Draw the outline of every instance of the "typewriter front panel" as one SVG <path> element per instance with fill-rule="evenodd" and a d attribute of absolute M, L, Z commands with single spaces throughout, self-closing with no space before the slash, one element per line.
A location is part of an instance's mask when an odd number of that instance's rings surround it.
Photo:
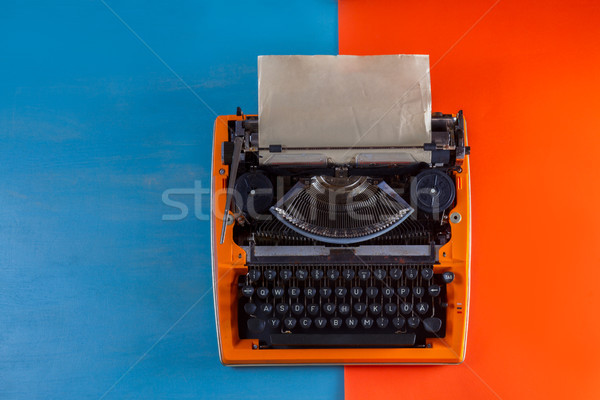
<path fill-rule="evenodd" d="M 455 185 L 455 199 L 441 217 L 449 229 L 434 232 L 443 239 L 421 238 L 419 219 L 407 217 L 384 233 L 365 240 L 354 241 L 355 231 L 342 235 L 350 239 L 337 243 L 326 236 L 337 227 L 318 229 L 305 222 L 293 228 L 289 222 L 301 220 L 302 214 L 290 215 L 300 207 L 288 207 L 288 226 L 273 216 L 270 222 L 256 224 L 246 219 L 240 205 L 231 207 L 223 235 L 222 220 L 226 206 L 231 160 L 223 163 L 222 142 L 232 142 L 235 121 L 244 121 L 247 116 L 219 116 L 215 124 L 213 161 L 212 234 L 214 294 L 221 361 L 226 365 L 281 364 L 460 363 L 464 358 L 468 309 L 470 226 L 469 170 L 468 157 L 462 157 L 459 167 L 444 170 Z M 293 179 L 272 201 L 272 207 L 286 208 L 283 200 L 295 185 Z M 317 186 L 337 183 L 330 179 L 312 183 Z M 304 195 L 296 186 L 296 195 L 310 196 L 309 188 Z M 365 183 L 356 179 L 351 182 L 357 186 Z M 331 288 L 330 294 L 320 292 L 324 288 Z M 359 224 L 357 228 L 360 235 L 365 228 Z M 307 188 L 311 181 L 306 179 L 303 183 Z M 370 232 L 376 229 L 370 220 Z M 304 235 L 302 229 L 316 236 Z M 279 178 L 270 176 L 274 184 Z M 403 297 L 406 288 L 410 297 Z M 404 200 L 411 202 L 407 194 Z"/>

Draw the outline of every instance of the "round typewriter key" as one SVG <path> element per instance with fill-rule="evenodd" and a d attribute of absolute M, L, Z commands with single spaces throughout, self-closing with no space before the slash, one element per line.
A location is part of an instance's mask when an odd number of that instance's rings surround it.
<path fill-rule="evenodd" d="M 300 318 L 299 322 L 301 327 L 304 329 L 307 329 L 311 327 L 312 321 L 311 319 L 307 317 L 302 317 L 304 318 Z"/>
<path fill-rule="evenodd" d="M 379 291 L 377 287 L 368 287 L 366 290 L 366 294 L 368 298 L 372 299 L 378 296 Z"/>
<path fill-rule="evenodd" d="M 302 314 L 304 311 L 304 305 L 299 303 L 295 303 L 291 305 L 291 310 L 293 314 L 298 315 Z"/>
<path fill-rule="evenodd" d="M 400 286 L 397 290 L 399 296 L 403 298 L 404 298 L 408 297 L 410 293 L 410 289 L 406 286 Z"/>
<path fill-rule="evenodd" d="M 358 271 L 358 275 L 360 279 L 364 281 L 368 279 L 371 275 L 371 272 L 367 269 L 362 269 Z"/>
<path fill-rule="evenodd" d="M 293 299 L 297 299 L 300 295 L 301 292 L 299 288 L 295 287 L 290 287 L 288 290 L 288 295 Z"/>
<path fill-rule="evenodd" d="M 306 298 L 311 299 L 315 297 L 317 293 L 317 290 L 313 287 L 306 287 L 304 290 L 304 294 Z"/>
<path fill-rule="evenodd" d="M 279 327 L 280 323 L 280 320 L 276 318 L 270 318 L 269 320 L 268 318 L 267 324 L 271 329 L 275 329 Z"/>
<path fill-rule="evenodd" d="M 283 297 L 285 290 L 284 292 L 284 288 L 280 287 L 274 287 L 272 290 L 272 294 L 275 299 L 278 299 Z"/>
<path fill-rule="evenodd" d="M 413 305 L 414 304 L 405 302 L 400 305 L 400 309 L 402 313 L 406 315 L 411 313 L 413 309 Z"/>
<path fill-rule="evenodd" d="M 260 287 L 256 290 L 257 296 L 261 299 L 265 299 L 268 297 L 269 293 L 269 289 L 265 287 Z"/>
<path fill-rule="evenodd" d="M 273 309 L 273 305 L 269 303 L 264 303 L 259 306 L 259 308 L 260 314 L 265 315 L 270 315 Z"/>
<path fill-rule="evenodd" d="M 432 278 L 434 274 L 432 268 L 426 267 L 421 270 L 421 276 L 424 278 L 422 279 L 428 280 Z"/>
<path fill-rule="evenodd" d="M 374 277 L 379 280 L 384 280 L 387 275 L 386 271 L 382 269 L 376 269 L 373 273 Z"/>
<path fill-rule="evenodd" d="M 402 276 L 402 270 L 397 268 L 394 268 L 390 270 L 390 277 L 394 280 L 399 280 Z"/>
<path fill-rule="evenodd" d="M 279 276 L 280 276 L 282 280 L 287 281 L 292 278 L 292 272 L 288 269 L 284 269 L 280 271 Z"/>
<path fill-rule="evenodd" d="M 327 319 L 323 317 L 317 317 L 314 322 L 315 322 L 315 326 L 320 329 L 324 328 L 325 327 L 327 323 Z"/>
<path fill-rule="evenodd" d="M 354 278 L 355 274 L 354 270 L 350 269 L 345 269 L 342 271 L 342 275 L 345 280 L 351 280 Z"/>
<path fill-rule="evenodd" d="M 339 317 L 334 317 L 330 319 L 330 323 L 331 327 L 336 329 L 341 327 L 343 322 L 341 318 Z"/>
<path fill-rule="evenodd" d="M 363 317 L 361 320 L 361 324 L 365 329 L 369 329 L 374 325 L 374 321 L 372 318 L 368 317 Z"/>
<path fill-rule="evenodd" d="M 332 280 L 334 280 L 338 279 L 340 274 L 338 270 L 332 269 L 331 269 L 327 271 L 327 277 Z"/>
<path fill-rule="evenodd" d="M 418 327 L 420 322 L 420 319 L 417 317 L 412 317 L 408 318 L 408 326 L 413 329 Z"/>
<path fill-rule="evenodd" d="M 331 288 L 323 287 L 324 288 L 320 288 L 319 293 L 321 297 L 326 299 L 330 297 L 332 293 L 332 289 Z"/>
<path fill-rule="evenodd" d="M 277 274 L 275 270 L 267 269 L 264 273 L 265 278 L 269 281 L 274 281 L 277 275 Z"/>
<path fill-rule="evenodd" d="M 266 326 L 266 322 L 264 320 L 252 317 L 253 318 L 248 319 L 247 324 L 248 330 L 252 332 L 259 333 L 263 332 Z"/>
<path fill-rule="evenodd" d="M 442 277 L 445 283 L 451 283 L 454 279 L 454 273 L 449 271 L 442 273 Z"/>
<path fill-rule="evenodd" d="M 413 280 L 417 278 L 418 274 L 417 270 L 414 268 L 408 268 L 406 271 L 406 276 L 409 280 Z"/>
<path fill-rule="evenodd" d="M 373 303 L 369 305 L 369 310 L 372 315 L 377 315 L 381 313 L 382 309 L 382 308 L 381 304 L 377 303 Z"/>
<path fill-rule="evenodd" d="M 306 308 L 308 313 L 309 314 L 313 316 L 317 314 L 318 314 L 319 308 L 320 307 L 316 304 L 308 304 Z"/>
<path fill-rule="evenodd" d="M 336 305 L 333 303 L 325 303 L 322 307 L 323 311 L 328 315 L 330 315 L 334 313 L 336 308 Z"/>
<path fill-rule="evenodd" d="M 280 303 L 275 306 L 276 313 L 283 315 L 287 313 L 289 309 L 289 305 L 285 303 Z"/>
<path fill-rule="evenodd" d="M 318 281 L 322 279 L 324 275 L 323 271 L 319 269 L 313 269 L 311 272 L 311 274 L 312 278 Z"/>
<path fill-rule="evenodd" d="M 339 313 L 342 315 L 347 315 L 349 314 L 351 310 L 351 306 L 348 304 L 340 304 L 338 308 Z"/>
<path fill-rule="evenodd" d="M 358 314 L 361 315 L 365 313 L 367 309 L 367 305 L 364 303 L 362 303 L 358 302 L 360 303 L 355 303 L 353 309 L 354 307 L 354 311 Z"/>
<path fill-rule="evenodd" d="M 347 317 L 345 323 L 346 321 L 346 326 L 350 329 L 355 329 L 358 324 L 358 319 L 354 317 Z"/>
<path fill-rule="evenodd" d="M 397 305 L 393 303 L 388 303 L 384 305 L 384 310 L 387 315 L 392 315 L 396 313 L 397 309 Z"/>
<path fill-rule="evenodd" d="M 430 296 L 435 297 L 439 295 L 441 290 L 440 286 L 438 285 L 432 285 L 428 287 L 428 292 Z"/>
<path fill-rule="evenodd" d="M 429 304 L 427 303 L 421 302 L 416 305 L 416 309 L 418 313 L 422 315 L 426 314 L 429 309 Z"/>
<path fill-rule="evenodd" d="M 399 317 L 393 318 L 392 321 L 393 326 L 397 329 L 401 329 L 404 327 L 405 323 L 405 318 L 400 316 Z"/>
<path fill-rule="evenodd" d="M 247 286 L 243 286 L 241 290 L 242 294 L 246 297 L 250 297 L 252 296 L 254 292 L 254 288 L 252 286 L 246 285 Z"/>
<path fill-rule="evenodd" d="M 413 292 L 414 296 L 418 298 L 422 298 L 424 295 L 425 291 L 423 287 L 420 287 L 418 286 L 413 288 Z"/>
<path fill-rule="evenodd" d="M 249 270 L 247 275 L 250 281 L 254 281 L 252 282 L 259 280 L 261 275 L 261 272 L 257 270 Z"/>
<path fill-rule="evenodd" d="M 428 332 L 435 333 L 439 331 L 441 329 L 442 323 L 441 319 L 435 317 L 431 317 L 423 320 L 423 324 L 426 331 Z"/>
<path fill-rule="evenodd" d="M 382 288 L 382 293 L 384 297 L 389 299 L 390 298 L 394 295 L 394 289 L 393 289 L 389 287 L 386 287 Z"/>
<path fill-rule="evenodd" d="M 284 326 L 289 330 L 293 329 L 296 325 L 297 324 L 297 320 L 296 319 L 292 317 L 289 317 L 284 319 Z"/>
<path fill-rule="evenodd" d="M 384 329 L 388 326 L 389 322 L 389 319 L 385 317 L 378 317 L 376 321 L 378 327 L 382 329 Z"/>
<path fill-rule="evenodd" d="M 361 297 L 363 292 L 363 289 L 360 287 L 352 287 L 350 291 L 352 297 L 357 299 Z"/>
<path fill-rule="evenodd" d="M 256 312 L 257 306 L 253 303 L 246 303 L 244 306 L 244 310 L 248 315 L 252 315 Z"/>
<path fill-rule="evenodd" d="M 298 280 L 303 281 L 307 279 L 308 277 L 308 273 L 306 270 L 302 269 L 298 269 L 295 274 L 298 279 Z"/>
<path fill-rule="evenodd" d="M 341 298 L 345 297 L 347 293 L 347 289 L 344 287 L 336 287 L 334 291 L 336 296 L 336 297 Z"/>

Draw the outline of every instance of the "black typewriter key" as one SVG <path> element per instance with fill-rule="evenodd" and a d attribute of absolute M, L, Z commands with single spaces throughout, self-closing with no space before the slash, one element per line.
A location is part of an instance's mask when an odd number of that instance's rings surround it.
<path fill-rule="evenodd" d="M 397 305 L 393 303 L 388 303 L 384 305 L 384 312 L 388 315 L 392 315 L 396 313 L 397 309 Z"/>
<path fill-rule="evenodd" d="M 395 328 L 397 329 L 401 329 L 404 327 L 405 323 L 406 322 L 404 317 L 400 316 L 392 319 L 392 323 Z"/>
<path fill-rule="evenodd" d="M 316 304 L 308 304 L 306 307 L 308 314 L 312 315 L 313 316 L 317 315 L 319 310 L 319 306 Z"/>
<path fill-rule="evenodd" d="M 362 327 L 366 329 L 370 329 L 374 324 L 374 320 L 372 318 L 368 317 L 365 317 L 361 318 L 361 323 Z"/>
<path fill-rule="evenodd" d="M 313 269 L 311 272 L 311 277 L 316 280 L 318 281 L 322 279 L 324 275 L 323 271 L 319 269 Z"/>
<path fill-rule="evenodd" d="M 269 289 L 265 287 L 259 287 L 256 291 L 257 296 L 261 299 L 266 299 L 269 295 Z"/>
<path fill-rule="evenodd" d="M 330 319 L 330 323 L 331 327 L 337 329 L 341 327 L 343 322 L 341 318 L 339 317 L 334 317 Z"/>
<path fill-rule="evenodd" d="M 376 297 L 379 293 L 379 291 L 377 287 L 368 287 L 366 290 L 366 294 L 368 298 L 372 299 Z"/>
<path fill-rule="evenodd" d="M 338 307 L 338 312 L 342 315 L 347 315 L 349 314 L 351 310 L 351 306 L 348 304 L 340 304 Z"/>
<path fill-rule="evenodd" d="M 295 274 L 297 279 L 301 281 L 303 281 L 307 279 L 309 275 L 307 271 L 304 269 L 298 269 Z"/>
<path fill-rule="evenodd" d="M 393 289 L 389 287 L 386 287 L 382 288 L 382 294 L 384 297 L 389 299 L 390 298 L 394 295 L 394 289 Z"/>
<path fill-rule="evenodd" d="M 347 293 L 347 289 L 344 287 L 336 287 L 334 291 L 336 296 L 336 297 L 341 298 L 345 297 Z"/>
<path fill-rule="evenodd" d="M 299 288 L 295 287 L 290 287 L 288 290 L 288 295 L 293 299 L 297 299 L 300 295 L 301 292 Z"/>
<path fill-rule="evenodd" d="M 434 274 L 432 268 L 426 267 L 421 270 L 421 276 L 424 278 L 422 279 L 428 280 L 432 278 Z"/>
<path fill-rule="evenodd" d="M 385 317 L 379 317 L 378 319 L 377 317 L 376 323 L 379 328 L 383 329 L 387 328 L 387 327 L 389 323 L 389 319 Z"/>
<path fill-rule="evenodd" d="M 275 270 L 267 269 L 264 273 L 265 278 L 269 281 L 272 281 L 276 279 L 277 274 Z"/>
<path fill-rule="evenodd" d="M 331 269 L 327 271 L 327 277 L 332 280 L 334 280 L 338 279 L 340 274 L 338 270 L 332 269 Z"/>
<path fill-rule="evenodd" d="M 354 317 L 349 317 L 345 319 L 346 325 L 349 329 L 355 329 L 358 324 L 358 319 Z"/>
<path fill-rule="evenodd" d="M 418 271 L 414 268 L 408 268 L 406 271 L 405 276 L 406 274 L 407 279 L 412 280 L 416 279 L 418 275 Z"/>
<path fill-rule="evenodd" d="M 382 309 L 382 308 L 381 304 L 377 303 L 373 303 L 369 305 L 369 310 L 372 315 L 378 315 L 381 313 Z"/>
<path fill-rule="evenodd" d="M 402 276 L 402 270 L 397 268 L 394 268 L 390 270 L 390 277 L 394 280 L 399 280 Z"/>
<path fill-rule="evenodd" d="M 387 275 L 386 271 L 383 269 L 376 269 L 373 273 L 373 275 L 376 279 L 381 280 L 385 279 L 385 278 Z"/>
<path fill-rule="evenodd" d="M 271 329 L 275 329 L 279 327 L 280 323 L 280 320 L 276 318 L 271 318 L 267 320 L 267 324 Z"/>
<path fill-rule="evenodd" d="M 449 271 L 442 273 L 442 277 L 445 283 L 449 284 L 450 283 L 454 280 L 454 273 Z"/>
<path fill-rule="evenodd" d="M 244 306 L 244 311 L 249 315 L 253 315 L 256 311 L 257 308 L 256 304 L 252 303 L 246 303 Z"/>
<path fill-rule="evenodd" d="M 415 306 L 416 310 L 419 314 L 423 315 L 427 313 L 429 309 L 429 304 L 424 302 L 420 302 Z"/>
<path fill-rule="evenodd" d="M 297 320 L 296 319 L 292 317 L 289 317 L 284 319 L 284 326 L 289 330 L 293 329 L 296 325 L 297 324 Z"/>
<path fill-rule="evenodd" d="M 408 297 L 410 293 L 410 289 L 406 286 L 400 286 L 397 290 L 399 296 L 403 298 L 404 298 Z"/>
<path fill-rule="evenodd" d="M 323 287 L 324 288 L 320 288 L 319 293 L 321 297 L 326 299 L 330 297 L 332 293 L 332 289 L 331 288 Z"/>
<path fill-rule="evenodd" d="M 400 310 L 404 315 L 409 314 L 411 313 L 413 309 L 413 304 L 411 303 L 405 302 L 400 305 Z"/>
<path fill-rule="evenodd" d="M 249 270 L 247 274 L 249 280 L 253 282 L 259 280 L 261 275 L 261 272 L 257 270 Z"/>
<path fill-rule="evenodd" d="M 312 325 L 312 321 L 311 318 L 306 317 L 302 317 L 299 321 L 300 327 L 304 329 L 308 329 Z"/>
<path fill-rule="evenodd" d="M 247 324 L 248 330 L 255 333 L 259 333 L 263 332 L 266 326 L 266 321 L 264 320 L 252 317 L 253 318 L 248 319 Z"/>
<path fill-rule="evenodd" d="M 363 292 L 363 289 L 360 287 L 352 287 L 350 291 L 352 297 L 357 299 L 361 297 Z"/>
<path fill-rule="evenodd" d="M 317 317 L 314 322 L 316 327 L 320 329 L 324 328 L 325 327 L 327 323 L 327 319 L 323 317 Z"/>
<path fill-rule="evenodd" d="M 260 314 L 265 315 L 269 315 L 272 313 L 273 309 L 273 305 L 269 303 L 263 303 L 258 307 L 259 309 Z"/>
<path fill-rule="evenodd" d="M 350 269 L 345 269 L 342 271 L 342 275 L 345 280 L 351 280 L 354 278 L 355 274 L 354 270 Z"/>
<path fill-rule="evenodd" d="M 241 290 L 242 294 L 246 297 L 250 297 L 252 296 L 254 292 L 254 288 L 252 286 L 246 285 L 247 286 L 243 286 Z"/>
<path fill-rule="evenodd" d="M 365 281 L 370 278 L 371 274 L 371 272 L 367 269 L 362 269 L 358 271 L 358 275 L 361 280 Z"/>
<path fill-rule="evenodd" d="M 428 292 L 430 296 L 435 297 L 439 295 L 441 290 L 440 286 L 436 285 L 432 285 L 428 287 Z"/>
<path fill-rule="evenodd" d="M 354 307 L 354 311 L 358 314 L 361 315 L 365 313 L 367 309 L 367 305 L 364 303 L 362 303 L 358 302 L 360 303 L 355 303 L 353 309 Z"/>
<path fill-rule="evenodd" d="M 299 303 L 295 303 L 291 305 L 291 310 L 293 314 L 298 315 L 302 314 L 304 311 L 304 305 Z"/>
<path fill-rule="evenodd" d="M 282 280 L 287 281 L 292 278 L 292 272 L 288 269 L 284 269 L 280 271 L 279 275 Z"/>
<path fill-rule="evenodd" d="M 275 306 L 275 309 L 278 314 L 284 315 L 287 313 L 289 309 L 289 305 L 285 303 L 280 303 Z"/>
<path fill-rule="evenodd" d="M 424 288 L 419 286 L 413 288 L 413 292 L 414 296 L 418 298 L 422 298 L 424 296 L 425 292 Z"/>
<path fill-rule="evenodd" d="M 334 313 L 336 308 L 336 305 L 333 303 L 325 303 L 322 307 L 323 311 L 327 314 L 330 315 Z"/>
<path fill-rule="evenodd" d="M 408 319 L 408 325 L 409 327 L 414 329 L 418 327 L 420 322 L 420 320 L 418 317 L 414 316 L 409 318 Z"/>
<path fill-rule="evenodd" d="M 280 287 L 274 287 L 272 290 L 272 294 L 275 299 L 277 299 L 282 298 L 285 292 L 284 288 Z"/>
<path fill-rule="evenodd" d="M 313 287 L 306 287 L 304 290 L 304 294 L 306 298 L 311 299 L 312 299 L 316 296 L 317 292 L 317 290 Z"/>
<path fill-rule="evenodd" d="M 426 331 L 431 333 L 435 333 L 439 331 L 441 329 L 442 323 L 441 319 L 435 317 L 431 317 L 423 320 L 423 325 Z"/>

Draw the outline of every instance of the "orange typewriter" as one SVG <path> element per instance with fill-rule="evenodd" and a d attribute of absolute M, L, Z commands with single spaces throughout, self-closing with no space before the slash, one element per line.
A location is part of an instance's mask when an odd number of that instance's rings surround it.
<path fill-rule="evenodd" d="M 219 116 L 215 122 L 212 176 L 212 215 L 211 226 L 214 294 L 220 358 L 227 365 L 320 364 L 455 364 L 463 361 L 466 347 L 470 272 L 470 204 L 469 151 L 463 114 L 432 113 L 429 89 L 428 56 L 268 56 L 259 58 L 259 114 Z"/>

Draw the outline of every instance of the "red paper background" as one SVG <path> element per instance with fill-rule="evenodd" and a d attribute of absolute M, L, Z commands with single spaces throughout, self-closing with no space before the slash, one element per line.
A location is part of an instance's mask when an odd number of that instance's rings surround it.
<path fill-rule="evenodd" d="M 346 367 L 346 399 L 464 399 L 591 399 L 600 398 L 600 318 L 597 311 L 600 304 L 600 154 L 600 4 L 592 1 L 540 2 L 507 0 L 495 1 L 339 1 L 339 54 L 430 54 L 433 110 L 453 113 L 462 108 L 467 120 L 471 155 L 473 239 L 471 308 L 466 362 L 457 366 Z"/>

